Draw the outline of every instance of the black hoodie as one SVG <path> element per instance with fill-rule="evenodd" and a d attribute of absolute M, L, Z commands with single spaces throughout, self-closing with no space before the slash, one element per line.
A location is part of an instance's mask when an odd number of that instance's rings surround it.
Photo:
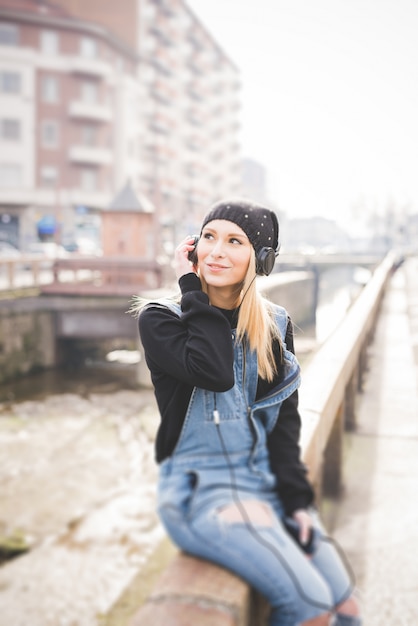
<path fill-rule="evenodd" d="M 195 386 L 217 392 L 228 391 L 233 385 L 233 349 L 231 339 L 231 329 L 235 327 L 237 311 L 220 309 L 209 305 L 208 296 L 202 291 L 199 278 L 193 272 L 180 277 L 182 318 L 180 318 L 168 308 L 155 305 L 148 306 L 141 313 L 139 319 L 139 330 L 154 388 L 161 419 L 156 441 L 156 459 L 159 463 L 172 454 L 180 434 L 191 395 Z M 280 416 L 268 438 L 271 469 L 278 478 L 278 492 L 288 515 L 292 514 L 296 509 L 305 508 L 313 503 L 314 495 L 306 476 L 306 469 L 300 459 L 299 437 L 301 422 L 298 410 L 298 392 L 296 391 L 281 405 Z M 279 383 L 282 376 L 280 350 L 276 344 L 274 351 L 278 365 L 276 377 L 271 383 L 259 378 L 256 399 L 262 398 Z M 292 323 L 289 318 L 285 340 L 288 351 L 294 351 Z"/>

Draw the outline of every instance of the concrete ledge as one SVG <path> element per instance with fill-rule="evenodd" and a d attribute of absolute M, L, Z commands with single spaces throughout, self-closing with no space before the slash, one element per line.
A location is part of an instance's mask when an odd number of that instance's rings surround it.
<path fill-rule="evenodd" d="M 148 623 L 154 626 L 186 626 L 190 625 L 209 626 L 248 626 L 252 623 L 262 625 L 262 614 L 266 612 L 267 605 L 257 598 L 244 581 L 218 566 L 180 552 L 174 558 L 160 577 L 156 586 L 144 604 L 129 623 L 129 626 L 143 626 Z"/>
<path fill-rule="evenodd" d="M 299 396 L 299 406 L 302 422 L 300 445 L 302 452 L 302 457 L 308 468 L 310 480 L 314 483 L 319 494 L 324 472 L 332 473 L 339 472 L 341 468 L 341 450 L 328 467 L 324 462 L 324 456 L 330 445 L 339 444 L 330 436 L 337 421 L 341 420 L 341 437 L 349 422 L 352 428 L 355 424 L 355 415 L 349 415 L 349 410 L 355 412 L 355 396 L 359 388 L 366 365 L 365 355 L 372 339 L 386 285 L 396 265 L 396 257 L 390 253 L 374 272 L 373 276 L 339 326 L 313 357 L 304 375 Z M 354 378 L 357 384 L 351 384 Z"/>

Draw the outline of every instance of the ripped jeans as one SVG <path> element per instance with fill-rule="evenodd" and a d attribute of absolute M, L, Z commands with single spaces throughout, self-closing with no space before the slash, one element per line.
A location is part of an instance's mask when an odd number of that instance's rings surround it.
<path fill-rule="evenodd" d="M 163 467 L 159 487 L 159 515 L 169 535 L 175 544 L 187 553 L 209 560 L 237 574 L 265 597 L 271 606 L 270 626 L 294 626 L 330 611 L 349 596 L 352 590 L 352 582 L 335 548 L 327 541 L 315 512 L 313 512 L 318 540 L 315 552 L 309 559 L 287 532 L 282 522 L 283 512 L 280 502 L 275 494 L 255 494 L 237 491 L 231 498 L 231 488 L 216 488 L 199 495 L 193 472 L 164 475 Z"/>

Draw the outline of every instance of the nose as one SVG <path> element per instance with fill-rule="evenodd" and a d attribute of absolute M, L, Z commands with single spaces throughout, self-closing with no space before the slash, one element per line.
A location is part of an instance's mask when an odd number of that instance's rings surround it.
<path fill-rule="evenodd" d="M 211 251 L 211 256 L 216 257 L 224 256 L 223 243 L 219 238 L 214 245 Z"/>

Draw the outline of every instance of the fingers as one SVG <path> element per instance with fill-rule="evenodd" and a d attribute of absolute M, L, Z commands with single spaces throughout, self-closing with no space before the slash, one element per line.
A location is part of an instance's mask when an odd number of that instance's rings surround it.
<path fill-rule="evenodd" d="M 179 278 L 183 275 L 190 272 L 194 269 L 189 258 L 189 254 L 194 250 L 195 246 L 195 236 L 187 236 L 177 247 L 175 250 L 174 261 L 174 266 L 177 278 Z"/>
<path fill-rule="evenodd" d="M 309 541 L 312 525 L 312 521 L 311 517 L 307 511 L 303 509 L 299 509 L 293 513 L 293 517 L 297 522 L 299 526 L 299 539 L 302 545 L 306 545 Z"/>
<path fill-rule="evenodd" d="M 193 236 L 189 235 L 180 243 L 176 249 L 176 253 L 185 255 L 186 256 L 195 248 L 196 244 L 196 237 L 192 235 Z"/>

